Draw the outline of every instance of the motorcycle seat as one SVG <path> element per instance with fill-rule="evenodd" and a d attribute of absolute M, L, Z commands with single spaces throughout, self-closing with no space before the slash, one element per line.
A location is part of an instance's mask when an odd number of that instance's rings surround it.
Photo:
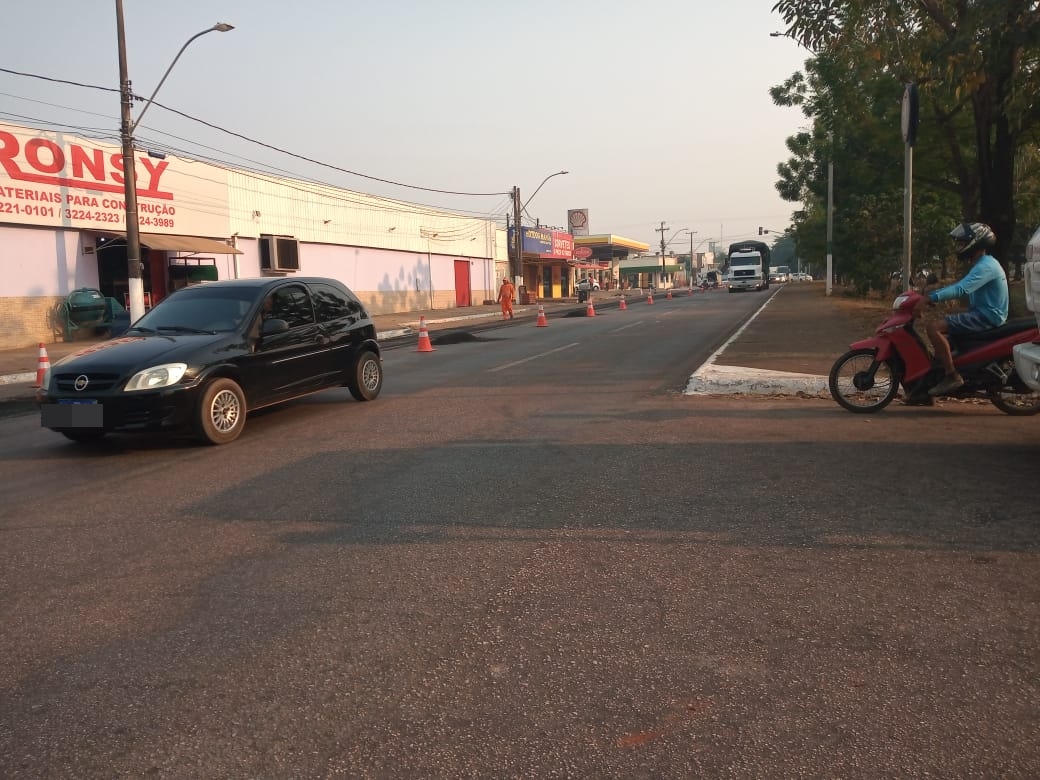
<path fill-rule="evenodd" d="M 1012 336 L 1028 330 L 1037 328 L 1037 320 L 1033 318 L 1017 318 L 1005 322 L 1004 324 L 980 333 L 951 335 L 951 345 L 959 352 L 965 352 L 978 346 Z"/>

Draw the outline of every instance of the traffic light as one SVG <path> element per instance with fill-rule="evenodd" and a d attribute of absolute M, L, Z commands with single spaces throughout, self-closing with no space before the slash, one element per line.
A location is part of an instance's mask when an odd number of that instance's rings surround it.
<path fill-rule="evenodd" d="M 759 226 L 758 229 L 758 235 L 763 235 L 764 231 L 763 227 Z"/>

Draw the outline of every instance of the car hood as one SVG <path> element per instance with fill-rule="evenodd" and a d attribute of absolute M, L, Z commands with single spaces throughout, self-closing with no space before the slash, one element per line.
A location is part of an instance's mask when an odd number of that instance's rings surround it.
<path fill-rule="evenodd" d="M 102 342 L 85 348 L 69 355 L 55 363 L 51 370 L 57 372 L 101 372 L 122 374 L 139 370 L 163 363 L 183 362 L 190 365 L 209 362 L 216 351 L 230 341 L 238 340 L 235 334 L 222 333 L 216 335 L 204 334 L 126 336 Z"/>

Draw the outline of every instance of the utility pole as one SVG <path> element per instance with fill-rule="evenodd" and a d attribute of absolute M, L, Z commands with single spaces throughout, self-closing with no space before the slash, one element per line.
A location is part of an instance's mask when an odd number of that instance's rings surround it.
<path fill-rule="evenodd" d="M 521 215 L 521 204 L 519 187 L 517 185 L 513 190 L 514 249 L 514 262 L 512 266 L 511 277 L 513 282 L 518 277 L 522 277 L 522 238 Z"/>
<path fill-rule="evenodd" d="M 828 296 L 832 294 L 833 271 L 833 185 L 834 176 L 833 154 L 832 149 L 831 158 L 828 162 L 828 180 L 826 226 L 826 284 L 825 291 Z"/>
<path fill-rule="evenodd" d="M 656 231 L 661 233 L 660 245 L 661 249 L 661 266 L 662 268 L 661 281 L 662 288 L 664 284 L 665 266 L 665 251 L 666 249 L 665 234 L 668 228 L 662 220 L 660 228 Z"/>
<path fill-rule="evenodd" d="M 170 64 L 136 119 L 132 120 L 132 106 L 133 96 L 128 71 L 123 6 L 122 0 L 115 0 L 116 9 L 118 60 L 120 84 L 121 124 L 120 129 L 124 186 L 127 266 L 128 276 L 128 306 L 131 324 L 144 314 L 144 297 L 139 226 L 135 153 L 133 133 L 184 50 L 196 39 L 210 32 L 226 32 L 235 28 L 228 23 L 218 23 L 196 34 L 187 40 Z"/>
<path fill-rule="evenodd" d="M 128 307 L 131 323 L 144 314 L 144 303 L 142 269 L 139 231 L 134 143 L 133 138 L 132 105 L 132 92 L 128 72 L 122 0 L 116 0 L 117 37 L 121 108 L 121 139 L 124 187 L 126 244 L 128 283 Z"/>

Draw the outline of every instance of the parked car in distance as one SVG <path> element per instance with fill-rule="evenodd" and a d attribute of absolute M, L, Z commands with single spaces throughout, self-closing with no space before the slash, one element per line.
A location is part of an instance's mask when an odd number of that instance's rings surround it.
<path fill-rule="evenodd" d="M 374 324 L 359 299 L 341 283 L 333 279 L 280 277 L 205 282 L 175 291 L 140 318 L 121 337 L 90 346 L 55 363 L 38 395 L 42 425 L 79 442 L 98 440 L 113 431 L 186 430 L 210 445 L 230 443 L 242 433 L 248 412 L 331 387 L 346 386 L 355 400 L 368 401 L 377 398 L 383 383 L 381 357 Z"/>
<path fill-rule="evenodd" d="M 575 283 L 575 290 L 578 291 L 600 290 L 600 284 L 595 280 L 587 277 L 580 280 Z"/>

